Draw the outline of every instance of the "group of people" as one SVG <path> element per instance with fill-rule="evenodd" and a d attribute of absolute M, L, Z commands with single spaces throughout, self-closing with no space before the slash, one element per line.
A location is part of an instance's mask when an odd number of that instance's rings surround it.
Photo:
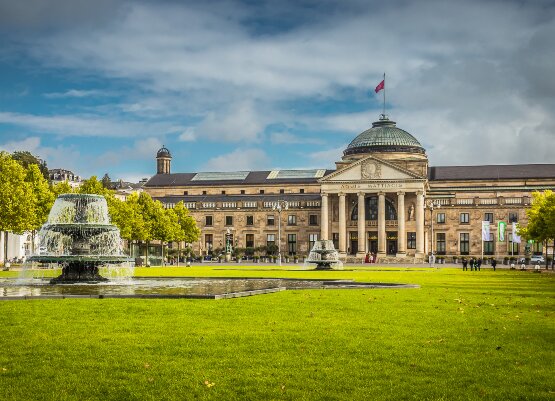
<path fill-rule="evenodd" d="M 467 258 L 462 258 L 462 261 L 463 271 L 468 270 L 468 265 L 470 266 L 470 270 L 473 271 L 479 271 L 481 270 L 482 260 L 481 258 L 477 258 L 471 257 L 470 260 L 465 259 Z M 495 259 L 491 260 L 491 266 L 495 272 L 497 263 Z"/>
<path fill-rule="evenodd" d="M 365 259 L 365 263 L 376 263 L 377 259 L 377 254 L 375 253 L 367 253 Z"/>

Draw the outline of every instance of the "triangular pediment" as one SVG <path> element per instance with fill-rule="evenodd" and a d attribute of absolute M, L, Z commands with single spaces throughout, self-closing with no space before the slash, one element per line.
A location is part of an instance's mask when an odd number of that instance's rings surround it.
<path fill-rule="evenodd" d="M 320 183 L 364 181 L 373 181 L 409 180 L 422 180 L 423 178 L 413 172 L 398 166 L 393 163 L 383 160 L 374 156 L 368 156 L 349 165 L 344 168 L 326 176 L 319 180 Z"/>

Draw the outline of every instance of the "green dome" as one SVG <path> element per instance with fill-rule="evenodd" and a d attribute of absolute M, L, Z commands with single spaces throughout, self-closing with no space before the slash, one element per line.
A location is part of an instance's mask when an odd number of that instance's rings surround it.
<path fill-rule="evenodd" d="M 392 152 L 425 153 L 424 149 L 418 141 L 409 133 L 401 129 L 396 127 L 395 122 L 390 120 L 382 114 L 379 121 L 373 123 L 371 128 L 361 133 L 349 144 L 344 152 L 345 156 L 354 154 L 378 152 Z"/>

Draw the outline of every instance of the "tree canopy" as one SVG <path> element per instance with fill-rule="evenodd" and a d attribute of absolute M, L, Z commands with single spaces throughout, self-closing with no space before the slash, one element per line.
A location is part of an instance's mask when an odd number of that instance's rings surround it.
<path fill-rule="evenodd" d="M 16 151 L 11 154 L 12 159 L 18 161 L 23 167 L 27 169 L 31 165 L 37 165 L 43 177 L 49 182 L 49 174 L 47 165 L 45 161 L 41 159 L 27 151 Z"/>

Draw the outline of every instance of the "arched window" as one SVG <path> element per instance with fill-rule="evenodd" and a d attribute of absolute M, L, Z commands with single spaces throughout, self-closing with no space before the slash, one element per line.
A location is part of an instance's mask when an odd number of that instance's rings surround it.
<path fill-rule="evenodd" d="M 365 220 L 378 220 L 378 196 L 369 196 L 365 198 Z M 395 207 L 392 201 L 385 197 L 385 220 L 397 220 L 397 215 Z M 353 208 L 351 216 L 351 220 L 354 221 L 358 220 L 358 202 Z"/>

